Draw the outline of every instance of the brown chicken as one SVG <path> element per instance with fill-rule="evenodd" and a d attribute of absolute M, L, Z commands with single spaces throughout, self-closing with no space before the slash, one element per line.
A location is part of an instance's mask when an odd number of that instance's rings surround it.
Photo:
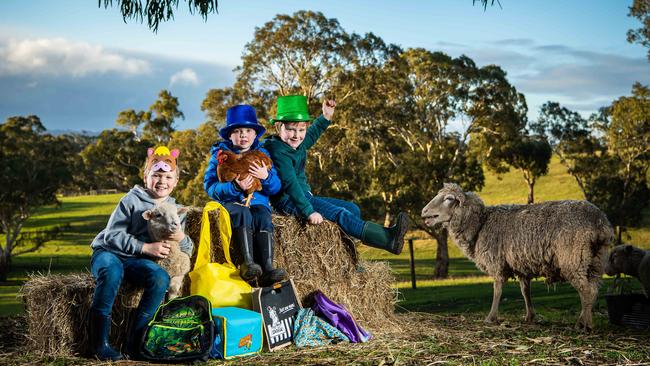
<path fill-rule="evenodd" d="M 254 161 L 259 165 L 264 164 L 269 171 L 272 166 L 272 161 L 267 155 L 260 151 L 256 150 L 250 150 L 241 154 L 237 154 L 231 151 L 223 150 L 219 150 L 217 153 L 218 166 L 217 167 L 217 176 L 220 182 L 229 182 L 236 179 L 243 180 L 249 176 L 249 169 Z M 259 191 L 263 188 L 258 178 L 253 177 L 252 187 L 244 191 L 247 195 L 244 206 L 249 207 L 254 191 Z"/>

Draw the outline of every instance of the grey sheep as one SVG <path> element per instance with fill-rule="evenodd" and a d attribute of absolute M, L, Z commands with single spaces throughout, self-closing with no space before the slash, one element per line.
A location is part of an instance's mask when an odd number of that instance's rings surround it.
<path fill-rule="evenodd" d="M 607 249 L 613 238 L 613 230 L 606 216 L 594 205 L 586 201 L 554 201 L 537 204 L 485 206 L 481 199 L 473 192 L 464 192 L 457 184 L 444 184 L 443 188 L 421 211 L 426 225 L 431 226 L 440 223 L 448 229 L 451 237 L 469 259 L 475 262 L 478 268 L 493 277 L 493 303 L 485 322 L 497 321 L 498 308 L 504 282 L 509 278 L 516 277 L 519 281 L 526 308 L 525 321 L 533 321 L 535 315 L 530 296 L 530 280 L 543 275 L 548 283 L 569 281 L 580 295 L 582 308 L 576 326 L 592 329 L 592 307 L 597 298 L 599 282 L 603 272 L 603 264 Z"/>
<path fill-rule="evenodd" d="M 619 245 L 612 249 L 605 265 L 605 273 L 612 276 L 622 273 L 635 277 L 640 281 L 645 291 L 646 297 L 650 297 L 650 251 L 635 247 L 631 245 Z"/>
<path fill-rule="evenodd" d="M 162 242 L 166 242 L 171 244 L 169 253 L 166 258 L 156 259 L 156 261 L 161 267 L 167 271 L 170 277 L 170 282 L 168 290 L 168 299 L 172 299 L 179 296 L 185 274 L 189 272 L 191 268 L 190 257 L 180 249 L 180 243 L 177 241 L 165 239 L 172 233 L 178 230 L 181 226 L 181 221 L 179 215 L 188 212 L 187 207 L 177 207 L 176 205 L 168 203 L 162 203 L 143 213 L 143 218 L 148 221 L 148 230 L 150 238 L 155 241 Z"/>

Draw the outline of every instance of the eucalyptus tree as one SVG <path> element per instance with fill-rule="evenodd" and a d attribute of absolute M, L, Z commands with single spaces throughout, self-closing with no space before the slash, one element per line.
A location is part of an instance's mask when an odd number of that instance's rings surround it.
<path fill-rule="evenodd" d="M 406 149 L 399 158 L 403 163 L 397 173 L 402 176 L 400 200 L 411 212 L 415 226 L 434 236 L 438 242 L 435 277 L 440 278 L 447 276 L 448 266 L 447 234 L 445 230 L 427 228 L 419 219 L 420 207 L 446 182 L 455 181 L 468 190 L 478 190 L 485 183 L 481 164 L 490 162 L 494 164 L 502 159 L 501 154 L 491 153 L 495 149 L 501 149 L 497 145 L 508 146 L 521 130 L 526 110 L 524 98 L 507 80 L 503 71 L 499 67 L 491 65 L 480 68 L 467 56 L 452 58 L 443 53 L 419 49 L 409 49 L 402 54 L 407 66 L 406 80 L 410 85 L 404 104 L 406 113 L 404 120 L 394 124 L 390 130 Z"/>
<path fill-rule="evenodd" d="M 87 170 L 89 188 L 96 189 L 117 189 L 121 191 L 127 191 L 136 184 L 142 184 L 143 180 L 142 172 L 143 164 L 147 155 L 147 149 L 155 143 L 146 139 L 136 139 L 131 132 L 114 129 L 108 129 L 101 132 L 94 143 L 89 144 L 81 151 L 80 155 Z"/>
<path fill-rule="evenodd" d="M 59 203 L 56 196 L 57 191 L 72 179 L 67 157 L 74 152 L 65 137 L 48 135 L 38 116 L 25 116 L 9 117 L 0 127 L 0 160 L 2 160 L 0 179 L 0 233 L 5 241 L 0 244 L 0 281 L 6 281 L 13 257 L 39 249 L 45 242 L 54 238 L 61 231 L 58 227 L 36 233 L 24 234 L 23 229 L 26 222 L 40 206 Z"/>
<path fill-rule="evenodd" d="M 614 224 L 623 226 L 634 225 L 639 221 L 642 209 L 648 206 L 650 195 L 648 176 L 650 165 L 650 88 L 637 83 L 633 87 L 631 96 L 623 96 L 614 101 L 605 115 L 610 117 L 609 121 L 600 119 L 599 127 L 604 128 L 609 164 L 603 169 L 599 169 L 602 177 L 587 190 L 591 199 L 602 206 L 609 215 Z M 609 189 L 601 188 L 605 184 Z"/>
<path fill-rule="evenodd" d="M 174 123 L 177 118 L 184 119 L 184 115 L 179 109 L 179 103 L 178 98 L 173 96 L 168 90 L 161 90 L 156 100 L 149 108 L 147 115 L 150 119 L 146 120 L 142 131 L 142 137 L 161 144 L 165 144 L 169 141 L 171 133 L 175 130 Z"/>

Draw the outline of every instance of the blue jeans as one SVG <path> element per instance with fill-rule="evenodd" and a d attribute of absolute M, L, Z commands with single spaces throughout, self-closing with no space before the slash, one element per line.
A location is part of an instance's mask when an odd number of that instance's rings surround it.
<path fill-rule="evenodd" d="M 262 205 L 255 205 L 250 207 L 246 207 L 236 203 L 228 202 L 223 205 L 230 214 L 232 230 L 233 229 L 243 226 L 252 229 L 252 233 L 256 233 L 262 231 L 273 232 L 272 215 L 270 210 L 266 207 Z"/>
<path fill-rule="evenodd" d="M 316 196 L 309 194 L 305 196 L 310 202 L 316 212 L 320 213 L 327 220 L 337 223 L 343 232 L 357 239 L 360 239 L 366 222 L 361 217 L 360 208 L 354 203 L 333 198 Z M 282 213 L 296 216 L 300 216 L 299 211 L 290 199 L 288 199 L 275 205 L 274 208 Z"/>
<path fill-rule="evenodd" d="M 104 250 L 95 250 L 91 259 L 91 271 L 96 283 L 91 309 L 103 316 L 110 316 L 114 302 L 123 279 L 145 289 L 137 309 L 133 325 L 133 332 L 141 332 L 151 319 L 162 302 L 169 285 L 170 278 L 167 272 L 152 260 L 145 258 L 125 258 Z"/>

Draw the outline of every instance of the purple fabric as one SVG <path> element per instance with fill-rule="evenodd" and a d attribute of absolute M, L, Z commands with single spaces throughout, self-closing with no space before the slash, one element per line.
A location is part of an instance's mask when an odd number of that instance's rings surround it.
<path fill-rule="evenodd" d="M 321 291 L 317 291 L 314 296 L 315 301 L 312 308 L 316 314 L 327 321 L 347 336 L 352 343 L 367 342 L 372 336 L 361 327 L 357 324 L 347 310 L 342 306 L 332 301 L 324 295 Z"/>

